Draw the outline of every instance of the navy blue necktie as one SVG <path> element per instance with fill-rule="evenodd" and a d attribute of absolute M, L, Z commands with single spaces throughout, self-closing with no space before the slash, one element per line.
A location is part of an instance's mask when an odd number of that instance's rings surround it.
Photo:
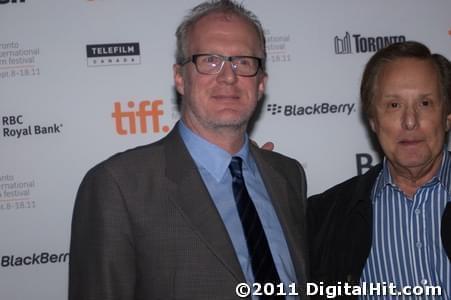
<path fill-rule="evenodd" d="M 242 159 L 239 157 L 233 157 L 229 167 L 233 180 L 233 191 L 237 207 L 241 221 L 247 244 L 251 261 L 253 273 L 255 278 L 255 282 L 263 284 L 268 283 L 272 283 L 276 285 L 280 283 L 280 279 L 276 269 L 266 236 L 263 229 L 259 216 L 246 188 L 242 172 Z M 284 297 L 264 296 L 260 299 L 284 299 Z"/>

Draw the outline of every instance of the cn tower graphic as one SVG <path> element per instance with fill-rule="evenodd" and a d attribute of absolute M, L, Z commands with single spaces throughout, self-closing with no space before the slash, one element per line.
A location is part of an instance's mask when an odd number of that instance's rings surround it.
<path fill-rule="evenodd" d="M 341 39 L 337 36 L 335 36 L 334 41 L 335 53 L 338 54 L 348 54 L 352 53 L 351 44 L 351 40 L 349 32 L 346 32 L 345 36 Z"/>

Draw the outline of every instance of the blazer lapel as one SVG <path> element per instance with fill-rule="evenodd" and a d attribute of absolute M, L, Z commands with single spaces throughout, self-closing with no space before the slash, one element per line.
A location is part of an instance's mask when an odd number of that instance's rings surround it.
<path fill-rule="evenodd" d="M 306 249 L 306 240 L 304 222 L 297 218 L 305 218 L 305 215 L 297 215 L 293 213 L 293 206 L 291 205 L 289 199 L 293 196 L 289 196 L 293 194 L 289 189 L 286 179 L 262 157 L 258 149 L 256 149 L 251 146 L 251 150 L 254 157 L 267 190 L 285 235 L 298 280 L 298 284 L 304 283 L 306 280 L 306 273 L 307 263 L 305 259 L 307 253 L 302 249 Z M 301 202 L 305 203 L 305 199 Z"/>
<path fill-rule="evenodd" d="M 342 234 L 346 237 L 346 243 L 348 251 L 343 253 L 344 256 L 337 263 L 342 265 L 342 270 L 347 270 L 347 274 L 343 274 L 348 282 L 357 283 L 360 279 L 361 273 L 371 250 L 372 240 L 373 220 L 372 213 L 371 192 L 382 166 L 378 164 L 363 175 L 358 177 L 356 184 L 350 192 L 352 196 L 348 200 L 350 203 L 343 216 L 346 220 L 346 226 L 342 228 L 347 232 Z"/>
<path fill-rule="evenodd" d="M 240 265 L 227 231 L 219 214 L 199 173 L 195 164 L 178 132 L 176 127 L 167 137 L 165 146 L 166 174 L 170 182 L 169 189 L 169 198 L 178 208 L 188 223 L 206 245 L 223 264 L 233 275 L 239 283 L 245 281 Z"/>

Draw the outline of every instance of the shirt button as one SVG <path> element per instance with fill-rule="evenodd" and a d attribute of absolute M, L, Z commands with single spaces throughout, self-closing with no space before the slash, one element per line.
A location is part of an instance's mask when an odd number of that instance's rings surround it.
<path fill-rule="evenodd" d="M 421 242 L 417 242 L 416 245 L 417 248 L 421 248 L 422 247 L 422 243 Z"/>
<path fill-rule="evenodd" d="M 421 210 L 419 209 L 415 209 L 415 212 L 418 216 L 421 212 Z"/>
<path fill-rule="evenodd" d="M 426 285 L 428 283 L 427 279 L 422 279 L 421 282 L 422 285 Z"/>

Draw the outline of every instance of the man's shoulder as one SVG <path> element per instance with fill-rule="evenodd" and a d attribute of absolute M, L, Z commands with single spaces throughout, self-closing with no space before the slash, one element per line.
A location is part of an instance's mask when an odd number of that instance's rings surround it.
<path fill-rule="evenodd" d="M 259 155 L 267 161 L 290 164 L 297 163 L 299 162 L 295 159 L 287 156 L 275 151 L 266 150 L 258 147 L 254 145 L 251 145 L 251 149 L 252 153 Z"/>
<path fill-rule="evenodd" d="M 90 173 L 95 173 L 102 169 L 107 170 L 111 173 L 123 172 L 126 173 L 135 173 L 140 171 L 140 169 L 155 169 L 159 168 L 164 161 L 164 154 L 168 141 L 171 137 L 166 136 L 155 142 L 127 149 L 117 153 L 102 161 L 91 168 Z M 148 167 L 152 165 L 152 168 Z"/>
<path fill-rule="evenodd" d="M 165 141 L 168 137 L 165 137 L 157 141 L 147 144 L 138 146 L 124 150 L 113 155 L 105 160 L 104 163 L 108 165 L 112 165 L 117 164 L 123 162 L 137 161 L 138 162 L 145 162 L 142 160 L 151 160 L 156 158 L 164 149 Z"/>
<path fill-rule="evenodd" d="M 356 194 L 360 196 L 369 196 L 371 190 L 381 169 L 381 165 L 379 164 L 369 169 L 366 173 L 362 175 L 358 175 L 344 181 L 328 189 L 322 193 L 310 196 L 308 201 L 317 203 L 324 202 L 349 201 L 352 196 Z"/>
<path fill-rule="evenodd" d="M 295 159 L 274 151 L 270 151 L 262 149 L 252 146 L 252 152 L 255 156 L 260 157 L 263 162 L 268 163 L 272 167 L 282 173 L 292 170 L 301 171 L 303 174 L 303 170 L 301 164 Z"/>

